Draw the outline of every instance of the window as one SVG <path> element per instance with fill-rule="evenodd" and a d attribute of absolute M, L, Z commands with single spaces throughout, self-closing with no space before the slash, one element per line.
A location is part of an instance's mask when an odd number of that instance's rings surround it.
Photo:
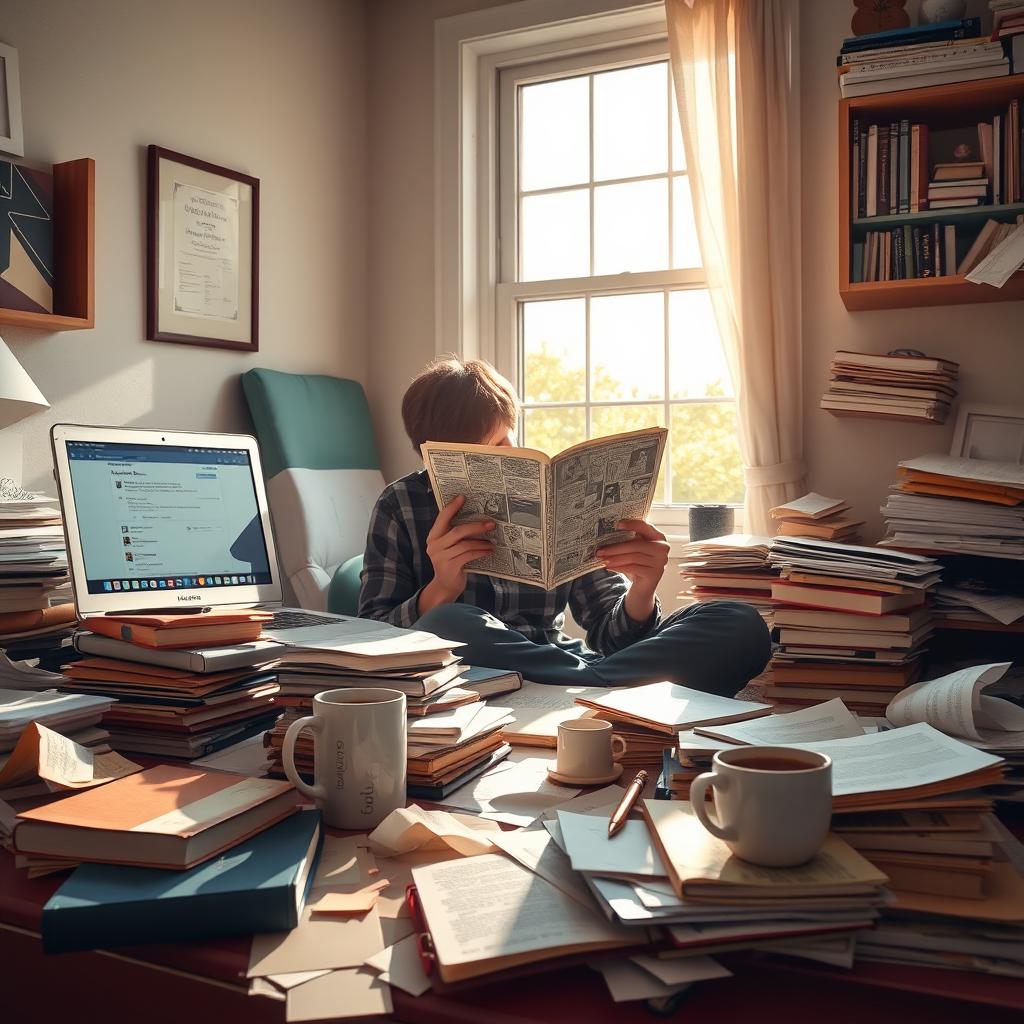
<path fill-rule="evenodd" d="M 498 214 L 495 358 L 500 368 L 519 384 L 524 402 L 523 444 L 554 452 L 590 437 L 657 424 L 669 427 L 669 442 L 657 493 L 658 519 L 672 523 L 687 505 L 699 502 L 743 502 L 743 477 L 738 449 L 733 388 L 701 267 L 678 115 L 663 42 L 509 68 L 500 72 L 497 148 Z"/>

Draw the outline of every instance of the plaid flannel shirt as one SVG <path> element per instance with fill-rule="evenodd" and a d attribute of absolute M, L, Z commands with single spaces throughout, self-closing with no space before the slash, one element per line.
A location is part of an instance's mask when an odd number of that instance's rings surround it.
<path fill-rule="evenodd" d="M 654 633 L 662 617 L 658 606 L 646 622 L 632 621 L 623 604 L 629 586 L 624 576 L 605 570 L 597 570 L 550 591 L 472 572 L 467 574 L 467 584 L 460 601 L 480 607 L 535 643 L 551 643 L 585 656 L 608 655 Z M 421 590 L 433 579 L 433 567 L 426 550 L 428 534 L 439 512 L 426 472 L 418 471 L 387 485 L 372 513 L 361 577 L 359 615 L 411 628 L 419 617 L 418 602 Z M 586 645 L 562 632 L 567 606 L 586 633 Z"/>

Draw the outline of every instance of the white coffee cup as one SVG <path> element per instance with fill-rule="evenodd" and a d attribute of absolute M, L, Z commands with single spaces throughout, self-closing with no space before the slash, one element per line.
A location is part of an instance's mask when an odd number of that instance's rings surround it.
<path fill-rule="evenodd" d="M 399 691 L 379 688 L 347 688 L 322 692 L 313 697 L 313 715 L 299 719 L 290 725 L 284 737 L 282 759 L 286 776 L 298 790 L 315 801 L 322 810 L 326 825 L 340 829 L 365 831 L 374 828 L 392 811 L 405 805 L 407 757 L 406 724 L 406 695 Z M 309 786 L 299 777 L 294 760 L 294 747 L 300 732 L 307 727 L 314 735 L 314 786 Z"/>
<path fill-rule="evenodd" d="M 603 778 L 615 771 L 615 762 L 625 754 L 628 746 L 622 737 L 613 735 L 612 722 L 598 719 L 577 719 L 559 723 L 556 746 L 556 769 L 559 775 L 582 779 Z"/>
<path fill-rule="evenodd" d="M 713 771 L 699 775 L 690 785 L 690 799 L 696 816 L 711 834 L 723 840 L 734 854 L 755 864 L 772 867 L 787 867 L 805 863 L 817 853 L 828 835 L 832 813 L 831 758 L 818 753 L 782 747 L 761 746 L 718 751 L 713 758 Z M 709 818 L 705 797 L 709 786 L 713 787 L 717 823 Z"/>

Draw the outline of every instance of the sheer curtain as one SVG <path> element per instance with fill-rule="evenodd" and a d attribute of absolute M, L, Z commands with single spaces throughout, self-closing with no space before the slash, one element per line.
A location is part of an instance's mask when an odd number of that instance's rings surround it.
<path fill-rule="evenodd" d="M 771 534 L 769 508 L 803 494 L 802 403 L 802 358 L 800 334 L 798 147 L 793 144 L 799 126 L 794 115 L 793 31 L 799 8 L 789 0 L 666 0 L 671 66 L 678 101 L 700 245 L 719 329 L 736 387 L 740 444 L 746 483 L 745 531 Z"/>

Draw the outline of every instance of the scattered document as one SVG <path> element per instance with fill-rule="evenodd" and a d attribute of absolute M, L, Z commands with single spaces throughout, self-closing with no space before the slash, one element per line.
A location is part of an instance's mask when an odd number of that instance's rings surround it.
<path fill-rule="evenodd" d="M 975 283 L 992 285 L 997 288 L 1003 287 L 1009 279 L 1024 263 L 1024 225 L 1019 225 L 966 275 L 967 280 Z"/>
<path fill-rule="evenodd" d="M 489 832 L 468 826 L 457 816 L 445 811 L 427 810 L 415 804 L 391 812 L 369 836 L 370 848 L 384 856 L 392 856 L 430 847 L 446 846 L 463 856 L 471 856 L 495 851 Z"/>
<path fill-rule="evenodd" d="M 593 899 L 581 876 L 574 870 L 568 857 L 545 829 L 535 831 L 521 830 L 497 833 L 493 838 L 496 847 L 585 907 L 592 909 Z"/>
<path fill-rule="evenodd" d="M 762 745 L 773 745 L 836 739 L 862 735 L 864 731 L 856 716 L 848 710 L 842 700 L 836 698 L 792 713 L 776 714 L 750 721 L 710 727 L 697 727 L 694 732 L 739 744 Z M 679 739 L 682 744 L 688 733 L 680 733 Z"/>
<path fill-rule="evenodd" d="M 501 696 L 502 703 L 512 709 L 516 721 L 503 728 L 503 737 L 514 746 L 544 746 L 552 748 L 556 746 L 558 726 L 561 722 L 581 718 L 587 714 L 586 709 L 576 704 L 576 700 L 581 697 L 595 697 L 608 692 L 604 687 L 571 687 L 543 684 L 525 681 L 519 691 Z"/>
<path fill-rule="evenodd" d="M 651 955 L 635 955 L 628 959 L 666 985 L 678 985 L 697 981 L 731 976 L 731 972 L 708 956 L 662 957 Z"/>
<path fill-rule="evenodd" d="M 609 814 L 609 807 L 617 806 L 625 794 L 625 788 L 616 784 L 612 784 L 596 790 L 581 794 L 566 802 L 562 802 L 545 810 L 542 816 L 542 820 L 550 820 L 557 819 L 558 810 L 564 810 L 576 813 L 592 813 L 596 810 L 602 813 Z"/>
<path fill-rule="evenodd" d="M 379 979 L 412 995 L 418 997 L 430 988 L 430 982 L 423 969 L 419 954 L 417 935 L 410 935 L 366 960 L 366 966 L 380 972 Z"/>
<path fill-rule="evenodd" d="M 693 975 L 692 981 L 669 984 L 665 983 L 631 959 L 616 960 L 599 963 L 597 967 L 604 979 L 614 1002 L 622 1002 L 669 997 L 689 987 L 693 980 L 726 976 L 730 973 L 708 957 L 687 958 L 699 962 L 690 967 Z"/>
<path fill-rule="evenodd" d="M 770 509 L 769 513 L 772 518 L 801 517 L 811 519 L 818 519 L 847 508 L 848 504 L 842 499 L 834 499 L 811 492 L 804 496 L 782 505 Z"/>
<path fill-rule="evenodd" d="M 985 695 L 980 691 L 1002 678 L 1012 663 L 994 663 L 966 668 L 936 679 L 916 683 L 897 694 L 887 708 L 887 718 L 895 727 L 925 722 L 944 733 L 983 743 L 1011 739 L 1016 733 L 1024 740 L 1024 709 L 1009 701 Z"/>
<path fill-rule="evenodd" d="M 613 877 L 666 876 L 666 869 L 652 842 L 649 829 L 643 821 L 628 821 L 612 839 L 608 838 L 608 817 L 596 814 L 577 814 L 559 810 L 558 819 L 565 846 L 574 870 Z"/>
<path fill-rule="evenodd" d="M 288 1023 L 304 1021 L 369 1016 L 392 1013 L 393 1005 L 388 985 L 369 969 L 362 966 L 356 969 L 336 970 L 288 990 L 285 1019 Z"/>
<path fill-rule="evenodd" d="M 479 777 L 437 802 L 444 805 L 470 811 L 483 817 L 517 826 L 527 826 L 552 806 L 569 801 L 579 793 L 580 789 L 553 784 L 547 779 L 547 770 L 555 765 L 553 759 L 514 752 L 506 759 Z"/>
<path fill-rule="evenodd" d="M 226 748 L 215 753 L 190 762 L 194 767 L 230 772 L 251 777 L 262 777 L 266 775 L 269 767 L 268 751 L 263 741 L 263 733 Z"/>

